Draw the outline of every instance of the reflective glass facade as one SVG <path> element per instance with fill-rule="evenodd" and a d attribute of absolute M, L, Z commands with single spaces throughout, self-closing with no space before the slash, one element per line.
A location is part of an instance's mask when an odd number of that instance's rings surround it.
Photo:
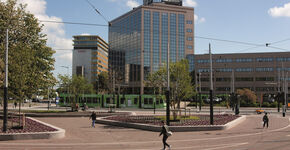
<path fill-rule="evenodd" d="M 130 15 L 123 18 L 111 24 L 109 28 L 109 41 L 110 45 L 109 49 L 109 69 L 115 71 L 123 80 L 123 82 L 129 82 L 140 81 L 141 79 L 140 73 L 141 69 L 141 42 L 140 44 L 141 38 L 141 11 L 136 11 Z"/>
<path fill-rule="evenodd" d="M 157 71 L 162 66 L 166 65 L 167 61 L 168 45 L 169 47 L 170 62 L 176 62 L 185 58 L 186 54 L 192 54 L 193 54 L 193 39 L 189 43 L 186 39 L 186 37 L 193 37 L 193 23 L 194 17 L 193 8 L 186 8 L 179 6 L 175 6 L 158 3 L 153 3 L 152 5 L 140 6 L 125 14 L 110 22 L 111 26 L 109 28 L 109 41 L 110 45 L 109 60 L 110 68 L 114 69 L 118 68 L 128 84 L 132 83 L 136 87 L 138 87 L 137 81 L 139 82 L 142 91 L 143 82 L 151 72 Z M 186 33 L 186 29 L 191 28 L 192 33 Z M 192 47 L 189 49 L 185 46 L 190 44 Z M 187 24 L 185 21 L 192 22 L 192 24 Z M 188 49 L 190 52 L 186 53 Z"/>

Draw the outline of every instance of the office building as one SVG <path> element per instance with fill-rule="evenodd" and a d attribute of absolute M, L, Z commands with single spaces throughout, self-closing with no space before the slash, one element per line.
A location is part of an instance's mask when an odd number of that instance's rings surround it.
<path fill-rule="evenodd" d="M 248 53 L 226 54 L 212 54 L 213 62 L 213 75 L 214 95 L 225 94 L 230 94 L 232 89 L 236 90 L 245 88 L 250 89 L 255 92 L 259 101 L 264 97 L 264 99 L 270 95 L 277 95 L 278 92 L 283 90 L 283 82 L 286 81 L 286 90 L 288 93 L 288 82 L 290 78 L 290 73 L 288 74 L 290 70 L 290 52 L 277 52 L 273 53 Z M 209 54 L 202 54 L 200 55 L 196 55 L 186 56 L 192 58 L 190 65 L 193 61 L 193 67 L 196 74 L 200 73 L 201 85 L 201 94 L 208 94 L 210 89 L 210 79 L 209 81 L 210 71 Z"/>
<path fill-rule="evenodd" d="M 185 59 L 186 55 L 194 53 L 194 8 L 180 6 L 180 4 L 175 1 L 162 1 L 144 0 L 144 4 L 115 19 L 110 22 L 109 33 L 109 41 L 110 45 L 109 58 L 109 69 L 119 73 L 116 74 L 122 78 L 121 83 L 126 85 L 128 93 L 139 94 L 146 94 L 146 90 L 144 90 L 145 85 L 144 83 L 149 73 L 156 71 L 162 66 L 166 65 L 167 61 L 167 53 L 169 48 L 169 53 L 170 62 L 176 62 L 182 59 Z M 181 0 L 178 1 L 182 4 Z"/>
<path fill-rule="evenodd" d="M 78 36 L 74 36 L 74 41 L 73 39 L 74 44 L 73 57 L 73 65 L 72 72 L 73 70 L 73 75 L 80 75 L 85 77 L 90 83 L 94 83 L 96 81 L 98 74 L 99 74 L 104 71 L 108 71 L 108 45 L 103 39 L 96 35 L 76 35 Z"/>

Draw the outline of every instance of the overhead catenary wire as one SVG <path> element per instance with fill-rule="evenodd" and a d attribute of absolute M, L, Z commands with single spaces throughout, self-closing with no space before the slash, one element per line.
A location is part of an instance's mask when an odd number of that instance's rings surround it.
<path fill-rule="evenodd" d="M 227 42 L 232 43 L 246 45 L 255 46 L 245 49 L 239 51 L 244 51 L 261 47 L 265 47 L 277 49 L 286 51 L 290 51 L 288 49 L 277 47 L 271 46 L 271 45 L 283 42 L 290 40 L 290 38 L 289 38 L 282 40 L 270 43 L 262 44 L 257 44 L 248 42 L 238 41 L 222 39 L 209 37 L 198 36 L 194 36 L 194 38 L 210 40 L 223 42 Z M 109 24 L 108 25 L 100 24 L 87 23 L 73 22 L 62 21 L 44 20 L 39 20 L 40 22 L 55 23 L 61 23 L 65 24 L 80 25 L 97 26 L 105 27 L 109 27 Z M 117 26 L 113 25 L 115 26 L 110 26 L 110 27 L 115 28 L 119 27 L 120 28 L 129 29 L 126 27 Z M 71 49 L 58 49 L 61 50 L 73 50 Z M 98 10 L 97 12 L 99 13 Z M 107 21 L 105 18 L 104 19 Z"/>
<path fill-rule="evenodd" d="M 102 17 L 105 21 L 109 23 L 109 21 L 96 9 L 93 4 L 88 1 L 90 0 L 86 0 L 89 5 Z"/>

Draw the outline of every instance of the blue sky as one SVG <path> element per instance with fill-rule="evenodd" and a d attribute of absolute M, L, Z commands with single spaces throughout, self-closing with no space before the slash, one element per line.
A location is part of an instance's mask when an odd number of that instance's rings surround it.
<path fill-rule="evenodd" d="M 243 42 L 261 45 L 260 47 L 250 49 L 254 45 L 237 44 L 237 43 L 195 38 L 195 54 L 203 54 L 208 52 L 208 43 L 211 43 L 213 53 L 231 53 L 254 52 L 269 52 L 290 51 L 290 0 L 183 0 L 185 6 L 195 7 L 195 36 Z M 86 0 L 18 0 L 28 4 L 28 10 L 41 20 L 50 20 L 99 24 L 107 24 L 107 22 L 90 7 Z M 89 26 L 62 24 L 44 23 L 45 27 L 43 32 L 47 34 L 48 41 L 48 45 L 57 51 L 54 56 L 56 59 L 54 74 L 66 74 L 67 70 L 60 66 L 70 66 L 70 73 L 72 64 L 71 55 L 71 50 L 57 50 L 60 49 L 72 49 L 72 36 L 76 35 L 85 34 L 98 35 L 107 41 L 108 39 L 108 27 Z M 130 10 L 134 7 L 143 3 L 143 0 L 89 0 L 109 21 Z M 270 45 L 281 49 L 265 47 L 265 43 L 270 43 L 287 39 L 289 40 Z"/>

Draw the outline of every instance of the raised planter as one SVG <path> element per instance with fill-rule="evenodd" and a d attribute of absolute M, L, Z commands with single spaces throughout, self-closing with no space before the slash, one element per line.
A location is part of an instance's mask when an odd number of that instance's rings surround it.
<path fill-rule="evenodd" d="M 204 131 L 219 130 L 223 130 L 231 128 L 235 126 L 240 123 L 246 119 L 246 116 L 240 116 L 240 117 L 224 125 L 209 125 L 191 126 L 170 126 L 170 131 L 177 132 L 196 131 Z M 148 124 L 134 123 L 122 122 L 114 120 L 110 120 L 104 119 L 107 117 L 100 117 L 102 118 L 97 118 L 96 123 L 104 124 L 108 125 L 124 127 L 128 128 L 132 128 L 150 131 L 156 132 L 160 132 L 161 130 L 161 126 L 154 125 Z"/>
<path fill-rule="evenodd" d="M 20 140 L 37 139 L 57 139 L 65 137 L 65 130 L 54 126 L 43 122 L 29 117 L 27 117 L 27 118 L 37 122 L 41 124 L 49 127 L 55 129 L 54 131 L 40 132 L 35 132 L 17 133 L 0 133 L 0 141 L 13 140 Z"/>

